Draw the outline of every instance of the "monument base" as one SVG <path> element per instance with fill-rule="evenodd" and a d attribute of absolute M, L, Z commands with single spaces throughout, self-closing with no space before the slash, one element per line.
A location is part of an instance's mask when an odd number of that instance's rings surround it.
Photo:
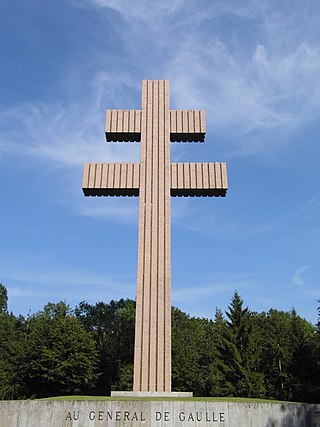
<path fill-rule="evenodd" d="M 154 398 L 152 397 L 167 398 L 192 398 L 193 396 L 193 392 L 159 392 L 153 391 L 155 392 L 149 391 L 111 391 L 111 397 L 118 397 L 139 398 L 147 397 Z"/>
<path fill-rule="evenodd" d="M 0 401 L 0 427 L 161 427 L 165 426 L 170 427 L 269 427 L 320 427 L 320 405 L 304 404 L 250 402 L 246 403 L 225 401 L 219 402 L 204 399 L 172 400 L 165 399 L 161 400 L 114 400 L 110 398 L 106 400 L 94 400 L 82 401 L 78 400 L 54 401 Z"/>

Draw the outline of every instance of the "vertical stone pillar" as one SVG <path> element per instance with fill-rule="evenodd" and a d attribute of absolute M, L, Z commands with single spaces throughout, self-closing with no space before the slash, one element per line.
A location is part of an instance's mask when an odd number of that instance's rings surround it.
<path fill-rule="evenodd" d="M 138 256 L 136 311 L 134 378 L 133 391 L 171 392 L 171 256 L 170 233 L 170 123 L 169 100 L 169 81 L 143 81 L 142 88 L 141 150 L 140 169 L 140 195 L 139 218 Z"/>

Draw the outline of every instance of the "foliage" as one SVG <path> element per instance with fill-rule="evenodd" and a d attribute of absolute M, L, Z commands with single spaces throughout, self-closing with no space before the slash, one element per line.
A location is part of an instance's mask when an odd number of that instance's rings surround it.
<path fill-rule="evenodd" d="M 124 387 L 129 390 L 132 389 L 132 381 L 125 380 L 125 372 L 133 368 L 134 331 L 135 313 L 135 302 L 131 300 L 124 300 L 122 299 L 117 302 L 112 301 L 108 304 L 102 302 L 92 305 L 82 301 L 75 310 L 75 315 L 82 323 L 87 331 L 92 332 L 95 342 L 99 357 L 99 368 L 100 376 L 94 392 L 99 395 L 106 393 L 110 394 L 111 388 Z"/>
<path fill-rule="evenodd" d="M 0 315 L 0 399 L 13 399 L 21 397 L 21 381 L 18 372 L 20 360 L 20 355 L 22 354 L 23 348 L 24 320 L 22 317 L 16 318 L 12 313 L 2 312 Z"/>
<path fill-rule="evenodd" d="M 254 315 L 249 312 L 248 308 L 243 308 L 243 302 L 239 294 L 235 291 L 229 309 L 226 313 L 228 320 L 224 325 L 222 332 L 221 343 L 219 347 L 221 362 L 221 367 L 225 377 L 225 388 L 224 393 L 229 396 L 254 397 L 264 397 L 265 394 L 263 377 L 259 371 L 260 349 L 260 345 L 261 337 L 254 321 Z"/>
<path fill-rule="evenodd" d="M 178 391 L 185 391 L 194 390 L 195 394 L 198 394 L 201 387 L 201 382 L 200 378 L 201 374 L 199 370 L 199 362 L 201 342 L 203 342 L 202 333 L 202 327 L 201 322 L 198 322 L 197 319 L 192 319 L 186 314 L 174 307 L 172 310 L 172 380 L 173 388 Z"/>
<path fill-rule="evenodd" d="M 0 283 L 0 314 L 5 313 L 7 313 L 8 309 L 7 302 L 8 301 L 7 290 L 4 285 Z"/>
<path fill-rule="evenodd" d="M 79 320 L 74 317 L 69 308 L 63 301 L 57 304 L 50 303 L 44 307 L 44 310 L 26 319 L 16 319 L 11 315 L 1 319 L 1 325 L 5 328 L 4 333 L 6 339 L 1 347 L 3 358 L 2 357 L 1 395 L 5 398 L 25 398 L 73 393 L 87 392 L 92 389 L 97 378 L 96 370 L 97 356 L 95 345 L 90 333 L 86 332 Z M 5 377 L 3 372 L 10 373 Z"/>
<path fill-rule="evenodd" d="M 193 391 L 195 396 L 239 398 L 259 398 L 311 402 L 318 402 L 320 397 L 320 319 L 315 327 L 299 316 L 295 310 L 285 312 L 274 309 L 261 313 L 253 313 L 245 306 L 239 294 L 235 291 L 225 315 L 217 308 L 213 320 L 191 317 L 177 308 L 172 308 L 172 389 L 179 391 Z M 112 390 L 132 390 L 133 368 L 135 302 L 131 300 L 112 301 L 108 304 L 101 302 L 92 305 L 82 301 L 73 312 L 64 302 L 46 304 L 43 310 L 25 319 L 7 312 L 7 289 L 0 284 L 0 399 L 14 399 L 91 393 L 97 396 L 107 395 Z"/>

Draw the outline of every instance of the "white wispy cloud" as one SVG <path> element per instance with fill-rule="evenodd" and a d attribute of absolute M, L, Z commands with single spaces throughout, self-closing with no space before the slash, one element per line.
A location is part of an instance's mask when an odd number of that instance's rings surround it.
<path fill-rule="evenodd" d="M 225 282 L 220 282 L 212 284 L 208 284 L 195 286 L 185 287 L 180 287 L 172 290 L 172 299 L 174 304 L 178 303 L 184 304 L 191 303 L 193 304 L 197 301 L 202 301 L 208 298 L 213 298 L 219 295 L 226 294 L 232 295 L 235 289 L 241 290 L 245 289 L 249 289 L 255 288 L 255 285 L 250 282 L 252 281 L 239 282 L 241 281 L 227 281 Z"/>
<path fill-rule="evenodd" d="M 301 209 L 302 215 L 303 213 L 304 218 L 318 221 L 319 216 L 320 204 L 320 194 L 315 194 L 315 195 L 308 199 L 304 204 Z"/>
<path fill-rule="evenodd" d="M 49 268 L 47 272 L 25 270 L 15 274 L 8 274 L 5 280 L 8 292 L 9 308 L 17 314 L 25 315 L 42 310 L 44 305 L 48 302 L 57 302 L 63 299 L 73 308 L 81 301 L 85 301 L 94 305 L 98 301 L 103 301 L 107 302 L 113 299 L 119 299 L 125 296 L 128 298 L 134 298 L 135 294 L 135 278 L 123 277 L 110 277 L 110 276 L 78 271 L 50 271 Z M 29 304 L 22 303 L 26 298 Z"/>
<path fill-rule="evenodd" d="M 11 298 L 30 297 L 36 294 L 37 293 L 33 290 L 29 288 L 19 287 L 10 287 L 10 285 L 7 289 L 8 293 L 8 298 L 11 299 Z"/>
<path fill-rule="evenodd" d="M 104 286 L 107 284 L 111 286 L 118 286 L 121 281 L 124 286 L 127 279 L 125 276 L 122 277 L 99 274 L 89 273 L 85 271 L 74 271 L 66 270 L 60 271 L 47 269 L 46 271 L 42 271 L 39 269 L 35 271 L 26 269 L 22 269 L 19 271 L 12 269 L 8 269 L 8 271 L 3 271 L 3 277 L 12 281 L 25 282 L 35 284 L 56 284 L 81 285 Z"/>
<path fill-rule="evenodd" d="M 303 273 L 309 269 L 311 267 L 307 265 L 306 265 L 298 268 L 297 268 L 293 274 L 291 281 L 292 285 L 303 287 L 305 286 L 306 282 L 305 278 L 303 277 Z"/>
<path fill-rule="evenodd" d="M 125 22 L 126 30 L 118 33 L 126 47 L 127 59 L 135 65 L 139 59 L 144 76 L 149 70 L 150 78 L 169 78 L 172 82 L 172 99 L 177 106 L 185 108 L 206 108 L 209 125 L 224 131 L 230 135 L 245 135 L 255 131 L 281 129 L 291 132 L 303 124 L 319 117 L 320 95 L 320 58 L 319 41 L 320 16 L 313 12 L 314 6 L 311 2 L 307 10 L 304 2 L 297 1 L 294 8 L 288 1 L 280 5 L 275 2 L 223 2 L 219 1 L 203 2 L 181 0 L 150 3 L 146 0 L 140 0 L 133 4 L 125 0 L 88 0 L 83 3 L 106 10 L 116 10 Z M 279 144 L 278 140 L 272 142 L 270 138 L 265 138 L 262 144 L 255 139 L 240 144 L 244 153 L 268 149 L 273 145 Z"/>
<path fill-rule="evenodd" d="M 227 136 L 245 135 L 255 131 L 266 131 L 276 129 L 281 129 L 292 132 L 302 125 L 319 117 L 320 95 L 320 51 L 317 46 L 311 46 L 306 42 L 297 40 L 295 45 L 274 51 L 275 39 L 272 44 L 256 44 L 255 49 L 241 56 L 236 52 L 241 49 L 240 45 L 230 47 L 214 34 L 195 39 L 192 35 L 186 38 L 169 67 L 169 72 L 175 88 L 175 100 L 180 105 L 202 106 L 206 109 L 209 126 L 225 131 Z M 257 144 L 257 140 L 242 142 L 242 151 L 249 152 L 268 149 L 272 144 L 271 138 L 265 138 L 264 144 Z M 264 38 L 275 38 L 273 34 L 266 34 Z M 279 144 L 277 137 L 273 143 Z M 290 138 L 283 138 L 283 143 L 287 140 Z"/>
<path fill-rule="evenodd" d="M 138 160 L 139 149 L 127 144 L 123 147 L 103 143 L 104 109 L 120 104 L 115 99 L 116 94 L 126 108 L 133 89 L 135 96 L 140 90 L 141 78 L 167 78 L 171 80 L 172 105 L 179 108 L 206 108 L 208 126 L 222 132 L 234 142 L 229 145 L 242 153 L 269 150 L 287 142 L 291 138 L 272 139 L 267 132 L 264 137 L 237 138 L 258 131 L 284 130 L 290 133 L 304 124 L 319 118 L 320 107 L 320 15 L 313 12 L 314 4 L 307 9 L 305 3 L 297 1 L 294 8 L 287 1 L 280 5 L 275 2 L 233 1 L 228 2 L 216 1 L 204 2 L 180 0 L 157 2 L 138 0 L 133 4 L 127 0 L 68 0 L 75 7 L 94 7 L 98 9 L 97 13 L 117 12 L 119 16 L 110 31 L 114 32 L 119 45 L 119 50 L 110 50 L 108 45 L 102 45 L 102 50 L 92 50 L 90 61 L 96 65 L 94 74 L 89 74 L 86 81 L 80 62 L 67 70 L 65 74 L 74 80 L 70 86 L 74 87 L 74 100 L 68 104 L 35 102 L 14 107 L 0 113 L 0 155 L 19 155 L 44 158 L 71 167 L 90 160 L 95 161 Z M 98 32 L 103 38 L 103 27 Z"/>
<path fill-rule="evenodd" d="M 150 8 L 150 2 L 143 0 L 135 0 L 134 4 L 128 0 L 83 0 L 88 4 L 94 4 L 100 7 L 105 8 L 110 8 L 118 11 L 121 15 L 127 19 L 136 19 L 148 22 L 157 20 L 156 19 L 158 16 L 158 21 L 166 17 L 169 17 L 173 14 L 177 12 L 184 3 L 184 0 L 164 0 L 161 2 L 154 2 Z"/>
<path fill-rule="evenodd" d="M 101 197 L 97 200 L 90 198 L 89 203 L 78 203 L 74 206 L 74 210 L 80 215 L 109 220 L 111 219 L 115 221 L 126 221 L 133 222 L 134 220 L 137 225 L 138 217 L 138 202 L 133 202 L 124 197 L 119 198 L 110 198 L 107 203 L 101 203 Z"/>
<path fill-rule="evenodd" d="M 115 83 L 107 74 L 97 73 L 94 80 L 80 93 L 74 101 L 66 105 L 35 102 L 16 106 L 7 110 L 0 111 L 0 156 L 10 155 L 44 159 L 54 163 L 62 164 L 70 167 L 82 164 L 86 161 L 107 161 L 111 162 L 131 160 L 136 162 L 138 149 L 134 144 L 107 144 L 104 139 L 105 115 L 105 106 L 103 101 L 106 96 L 112 99 L 112 88 Z"/>

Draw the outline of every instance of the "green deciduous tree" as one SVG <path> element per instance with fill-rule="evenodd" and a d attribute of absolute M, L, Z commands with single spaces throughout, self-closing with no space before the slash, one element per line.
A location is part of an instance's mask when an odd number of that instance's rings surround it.
<path fill-rule="evenodd" d="M 122 299 L 118 301 L 112 301 L 108 304 L 102 302 L 92 305 L 82 301 L 74 311 L 77 317 L 88 331 L 92 332 L 95 340 L 99 356 L 99 379 L 96 386 L 95 394 L 106 394 L 110 393 L 111 389 L 126 387 L 126 389 L 132 388 L 132 378 L 130 384 L 128 372 L 133 369 L 134 343 L 135 301 L 127 300 Z"/>
<path fill-rule="evenodd" d="M 266 380 L 267 395 L 272 398 L 279 399 L 289 399 L 290 395 L 290 390 L 291 376 L 289 368 L 292 355 L 290 347 L 290 330 L 291 324 L 290 313 L 271 309 L 268 313 L 264 314 L 261 325 L 263 333 L 263 370 Z"/>
<path fill-rule="evenodd" d="M 22 388 L 26 397 L 39 397 L 69 394 L 77 394 L 86 393 L 92 389 L 97 378 L 96 372 L 97 354 L 94 341 L 91 334 L 85 330 L 80 321 L 73 316 L 68 306 L 63 301 L 56 304 L 50 303 L 45 306 L 43 311 L 36 314 L 27 319 L 24 340 L 25 349 L 21 357 L 19 370 Z"/>
<path fill-rule="evenodd" d="M 21 355 L 23 351 L 24 321 L 23 317 L 16 318 L 12 313 L 1 312 L 0 315 L 0 399 L 16 399 L 21 397 L 22 390 L 21 389 L 21 381 L 19 373 L 19 370 Z"/>
<path fill-rule="evenodd" d="M 203 369 L 204 367 L 201 362 L 203 357 L 203 350 L 205 339 L 205 328 L 207 321 L 203 319 L 192 318 L 188 315 L 177 308 L 172 308 L 172 381 L 173 389 L 179 391 L 193 391 L 195 395 L 202 395 L 204 386 Z"/>
<path fill-rule="evenodd" d="M 314 347 L 315 328 L 308 322 L 300 317 L 297 313 L 295 309 L 291 310 L 290 341 L 291 362 L 289 367 L 291 379 L 290 390 L 291 388 L 291 400 L 298 401 L 311 400 L 314 393 L 312 385 L 317 374 Z"/>

